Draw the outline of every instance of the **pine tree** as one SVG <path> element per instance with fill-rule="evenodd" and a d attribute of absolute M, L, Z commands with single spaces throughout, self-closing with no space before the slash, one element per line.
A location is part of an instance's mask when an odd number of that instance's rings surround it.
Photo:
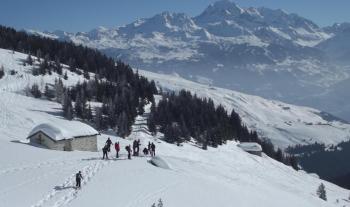
<path fill-rule="evenodd" d="M 67 71 L 65 71 L 63 78 L 64 80 L 68 80 L 68 78 Z"/>
<path fill-rule="evenodd" d="M 40 63 L 38 71 L 39 71 L 39 74 L 44 75 L 45 75 L 48 68 L 48 64 L 47 59 L 43 59 L 45 60 Z"/>
<path fill-rule="evenodd" d="M 144 109 L 145 101 L 146 100 L 142 99 L 139 101 L 138 108 L 137 112 L 138 110 L 138 115 L 142 115 L 144 113 Z"/>
<path fill-rule="evenodd" d="M 86 118 L 89 122 L 90 121 L 93 119 L 92 108 L 91 110 L 91 106 L 89 103 L 86 113 Z"/>
<path fill-rule="evenodd" d="M 182 138 L 181 140 L 180 133 L 179 125 L 175 122 L 167 126 L 166 127 L 164 131 L 164 140 L 170 143 L 175 143 L 179 144 L 184 141 L 183 140 Z"/>
<path fill-rule="evenodd" d="M 62 106 L 64 114 L 64 117 L 68 119 L 68 120 L 72 120 L 73 118 L 73 110 L 72 103 L 68 90 L 66 90 L 63 97 L 63 102 Z"/>
<path fill-rule="evenodd" d="M 323 183 L 321 183 L 317 190 L 317 192 L 316 192 L 319 197 L 320 198 L 326 201 L 327 201 L 326 192 L 325 187 Z"/>
<path fill-rule="evenodd" d="M 207 139 L 205 140 L 204 141 L 202 145 L 202 148 L 203 150 L 207 150 L 208 144 L 208 140 Z"/>
<path fill-rule="evenodd" d="M 27 57 L 25 62 L 30 65 L 32 65 L 33 64 L 33 60 L 30 54 L 27 56 Z"/>
<path fill-rule="evenodd" d="M 37 85 L 36 83 L 32 85 L 31 90 L 31 94 L 36 98 L 41 98 L 41 94 L 42 95 L 40 90 L 39 89 L 38 83 Z"/>
<path fill-rule="evenodd" d="M 71 72 L 75 72 L 76 70 L 76 66 L 77 68 L 75 59 L 71 58 L 70 58 L 68 62 L 69 68 L 69 69 Z"/>
<path fill-rule="evenodd" d="M 56 55 L 55 62 L 55 67 L 54 65 L 55 68 L 55 72 L 56 70 L 57 74 L 62 75 L 62 67 L 59 59 Z"/>
<path fill-rule="evenodd" d="M 68 105 L 66 115 L 66 117 L 68 120 L 72 120 L 73 118 L 73 109 L 72 105 Z"/>
<path fill-rule="evenodd" d="M 0 67 L 0 80 L 5 74 L 5 73 L 3 65 Z"/>
<path fill-rule="evenodd" d="M 86 78 L 88 81 L 90 78 L 90 76 L 88 71 L 86 70 L 84 70 L 83 74 L 85 79 Z"/>
<path fill-rule="evenodd" d="M 104 127 L 103 122 L 103 118 L 102 109 L 100 108 L 96 108 L 96 114 L 95 112 L 94 122 L 97 129 L 103 129 Z"/>
<path fill-rule="evenodd" d="M 55 83 L 55 87 L 54 85 L 55 91 L 56 102 L 63 104 L 63 98 L 65 89 L 64 88 L 63 83 L 61 79 L 59 79 L 57 80 L 56 78 Z"/>
<path fill-rule="evenodd" d="M 32 71 L 32 75 L 35 76 L 36 76 L 40 75 L 40 71 L 39 68 L 35 67 L 33 67 Z"/>
<path fill-rule="evenodd" d="M 150 114 L 147 120 L 147 123 L 148 129 L 154 137 L 155 134 L 156 136 L 157 131 L 155 123 L 154 116 L 153 114 Z"/>
<path fill-rule="evenodd" d="M 38 60 L 39 63 L 40 61 L 40 60 L 42 57 L 42 53 L 40 49 L 39 48 L 36 52 L 36 56 Z"/>
<path fill-rule="evenodd" d="M 117 130 L 118 135 L 122 137 L 125 137 L 128 133 L 128 118 L 125 111 L 124 111 L 119 115 L 118 119 Z"/>
<path fill-rule="evenodd" d="M 298 162 L 296 156 L 292 155 L 290 158 L 290 165 L 294 168 L 292 169 L 299 170 Z"/>
<path fill-rule="evenodd" d="M 276 160 L 280 162 L 282 162 L 284 159 L 282 150 L 279 148 L 276 153 Z"/>
<path fill-rule="evenodd" d="M 84 112 L 83 106 L 83 102 L 80 94 L 79 93 L 76 95 L 75 106 L 75 113 L 77 117 L 84 118 L 83 115 L 83 110 Z"/>
<path fill-rule="evenodd" d="M 50 99 L 54 98 L 54 95 L 52 89 L 51 91 L 48 85 L 48 83 L 47 85 L 46 83 L 44 92 L 45 98 L 46 96 L 49 100 Z"/>

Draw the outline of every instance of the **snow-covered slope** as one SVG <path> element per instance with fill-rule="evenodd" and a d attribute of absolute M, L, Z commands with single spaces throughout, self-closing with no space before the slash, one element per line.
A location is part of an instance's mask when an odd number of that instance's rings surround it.
<path fill-rule="evenodd" d="M 302 144 L 310 144 L 316 142 L 328 144 L 334 144 L 350 139 L 350 124 L 335 118 L 328 114 L 312 108 L 297 106 L 284 103 L 279 101 L 269 100 L 256 96 L 249 95 L 230 90 L 197 83 L 186 80 L 176 75 L 171 75 L 159 74 L 139 69 L 139 73 L 149 79 L 153 79 L 163 90 L 173 90 L 177 91 L 183 89 L 188 90 L 202 97 L 207 97 L 213 99 L 216 104 L 222 104 L 229 112 L 233 109 L 241 116 L 244 122 L 249 128 L 257 131 L 260 136 L 268 138 L 275 144 L 280 147 L 284 148 L 289 145 Z"/>
<path fill-rule="evenodd" d="M 235 142 L 230 142 L 218 148 L 209 148 L 207 152 L 187 142 L 181 147 L 165 143 L 149 135 L 144 116 L 138 116 L 132 133 L 126 140 L 115 136 L 111 132 L 107 132 L 98 137 L 100 149 L 109 135 L 113 141 L 117 140 L 123 145 L 120 159 L 101 160 L 101 152 L 67 152 L 50 150 L 33 146 L 26 144 L 26 138 L 33 127 L 39 123 L 50 123 L 54 125 L 70 124 L 61 117 L 61 108 L 59 104 L 42 99 L 35 99 L 24 95 L 23 91 L 27 85 L 34 82 L 43 83 L 52 83 L 57 74 L 35 77 L 31 76 L 30 66 L 21 66 L 26 55 L 5 50 L 0 50 L 0 65 L 4 66 L 6 74 L 0 81 L 0 207 L 26 206 L 39 207 L 52 206 L 56 207 L 65 206 L 77 207 L 82 206 L 90 207 L 101 206 L 108 206 L 149 207 L 161 197 L 166 207 L 182 206 L 187 207 L 199 206 L 208 207 L 216 206 L 229 207 L 233 205 L 246 207 L 263 206 L 301 206 L 305 207 L 336 206 L 347 206 L 349 191 L 300 171 L 298 172 L 265 156 L 259 157 L 247 153 L 237 147 Z M 133 139 L 140 139 L 143 147 L 150 141 L 156 143 L 156 154 L 168 165 L 170 169 L 159 168 L 147 163 L 147 157 L 138 157 L 127 161 L 124 146 L 131 143 Z M 326 202 L 317 197 L 316 190 L 322 181 L 326 187 L 328 201 Z M 75 173 L 81 169 L 84 178 L 81 190 L 74 190 Z M 83 78 L 69 72 L 66 84 L 72 84 Z M 16 70 L 16 75 L 10 75 L 9 70 Z M 145 112 L 149 112 L 150 105 L 146 105 Z"/>

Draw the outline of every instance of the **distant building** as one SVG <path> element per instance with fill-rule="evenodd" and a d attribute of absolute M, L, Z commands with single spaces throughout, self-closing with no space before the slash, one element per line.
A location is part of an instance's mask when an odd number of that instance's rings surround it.
<path fill-rule="evenodd" d="M 38 125 L 29 133 L 28 138 L 32 144 L 39 144 L 53 150 L 71 151 L 75 150 L 82 151 L 97 151 L 97 136 L 99 133 L 93 128 L 83 123 L 76 121 L 68 121 L 55 125 L 46 123 Z"/>
<path fill-rule="evenodd" d="M 262 148 L 260 144 L 253 142 L 243 142 L 237 145 L 237 146 L 244 150 L 245 151 L 251 154 L 257 155 L 258 156 L 262 156 Z"/>

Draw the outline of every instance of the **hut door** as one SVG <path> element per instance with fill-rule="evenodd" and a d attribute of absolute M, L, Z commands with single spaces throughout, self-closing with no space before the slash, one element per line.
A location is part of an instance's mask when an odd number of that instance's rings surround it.
<path fill-rule="evenodd" d="M 65 146 L 64 147 L 64 151 L 72 151 L 72 140 L 66 140 Z"/>
<path fill-rule="evenodd" d="M 38 140 L 38 144 L 42 144 L 43 140 L 42 141 L 42 136 L 39 132 Z"/>

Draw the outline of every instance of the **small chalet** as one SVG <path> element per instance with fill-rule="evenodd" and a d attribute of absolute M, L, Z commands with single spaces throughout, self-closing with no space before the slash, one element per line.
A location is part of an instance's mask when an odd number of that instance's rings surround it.
<path fill-rule="evenodd" d="M 251 154 L 259 156 L 262 156 L 262 149 L 261 145 L 255 142 L 243 142 L 237 145 L 237 146 L 244 150 L 245 151 Z"/>
<path fill-rule="evenodd" d="M 82 151 L 97 151 L 97 136 L 99 133 L 93 128 L 83 123 L 76 121 L 63 121 L 65 122 L 54 123 L 56 124 L 51 123 L 49 124 L 47 123 L 41 124 L 33 128 L 33 130 L 29 133 L 28 138 L 30 141 L 30 143 L 39 144 L 53 150 L 71 151 L 75 150 Z"/>

